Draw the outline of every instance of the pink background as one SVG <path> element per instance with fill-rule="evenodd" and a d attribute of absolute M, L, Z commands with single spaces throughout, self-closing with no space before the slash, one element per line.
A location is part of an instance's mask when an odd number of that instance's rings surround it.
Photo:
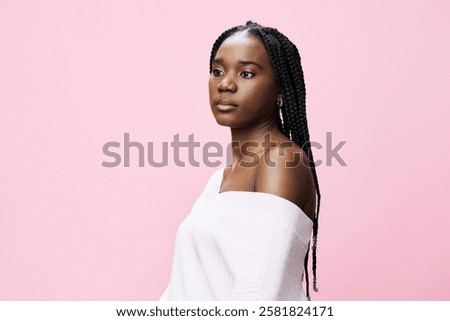
<path fill-rule="evenodd" d="M 216 167 L 176 167 L 171 159 L 167 168 L 139 167 L 135 152 L 131 167 L 105 168 L 100 163 L 112 160 L 102 154 L 102 145 L 109 141 L 123 142 L 123 133 L 128 132 L 134 141 L 155 143 L 156 152 L 177 133 L 184 142 L 192 132 L 202 146 L 209 140 L 229 144 L 229 129 L 217 125 L 209 108 L 207 85 L 209 55 L 213 41 L 226 28 L 252 20 L 277 28 L 295 42 L 301 53 L 307 88 L 307 104 L 312 140 L 325 145 L 326 132 L 333 132 L 333 145 L 347 140 L 340 154 L 349 166 L 318 166 L 318 173 L 323 197 L 319 235 L 318 264 L 318 293 L 313 293 L 313 300 L 450 300 L 449 173 L 449 116 L 450 48 L 448 41 L 450 26 L 450 6 L 448 1 L 229 1 L 218 4 L 208 1 L 88 1 L 1 1 L 0 12 L 0 300 L 157 300 L 168 283 L 176 230 Z M 325 159 L 324 149 L 314 153 L 317 159 Z M 195 159 L 201 160 L 199 147 Z"/>

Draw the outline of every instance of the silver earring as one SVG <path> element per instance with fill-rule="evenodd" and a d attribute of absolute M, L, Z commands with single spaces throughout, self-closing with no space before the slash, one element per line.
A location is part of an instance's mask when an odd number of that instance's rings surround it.
<path fill-rule="evenodd" d="M 277 105 L 280 109 L 283 105 L 283 101 L 281 97 L 278 101 L 277 99 Z"/>

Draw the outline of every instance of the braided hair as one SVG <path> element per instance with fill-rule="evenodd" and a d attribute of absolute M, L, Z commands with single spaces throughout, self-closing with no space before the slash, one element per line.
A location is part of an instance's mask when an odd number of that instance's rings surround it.
<path fill-rule="evenodd" d="M 280 109 L 282 114 L 277 117 L 278 128 L 281 132 L 304 150 L 308 156 L 309 165 L 312 171 L 317 197 L 317 205 L 313 223 L 312 254 L 313 288 L 317 293 L 317 279 L 316 275 L 317 261 L 316 256 L 317 246 L 318 224 L 321 197 L 313 155 L 312 153 L 306 114 L 305 94 L 305 85 L 300 56 L 296 46 L 284 35 L 275 28 L 267 27 L 263 26 L 251 21 L 247 21 L 246 25 L 242 25 L 231 28 L 225 31 L 218 37 L 214 43 L 211 51 L 209 67 L 209 72 L 212 73 L 212 64 L 218 50 L 222 43 L 229 37 L 237 32 L 246 31 L 252 35 L 260 39 L 264 45 L 269 55 L 276 76 L 277 82 L 281 89 L 283 97 L 283 103 Z M 306 295 L 308 300 L 310 300 L 308 267 L 308 261 L 311 245 L 310 241 L 304 262 L 304 269 L 306 280 Z"/>

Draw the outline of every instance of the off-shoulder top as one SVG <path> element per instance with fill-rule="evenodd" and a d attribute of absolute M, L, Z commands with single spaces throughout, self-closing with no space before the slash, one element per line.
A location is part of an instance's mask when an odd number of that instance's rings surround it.
<path fill-rule="evenodd" d="M 232 191 L 220 192 L 225 166 L 214 171 L 201 194 L 177 230 L 169 283 L 159 300 L 307 300 L 302 285 L 304 260 L 308 249 L 313 223 L 309 217 L 294 203 L 277 195 L 260 192 Z"/>

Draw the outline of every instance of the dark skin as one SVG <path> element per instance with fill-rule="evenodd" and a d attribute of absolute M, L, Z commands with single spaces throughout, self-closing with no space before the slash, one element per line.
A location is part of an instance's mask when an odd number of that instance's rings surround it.
<path fill-rule="evenodd" d="M 236 33 L 225 40 L 218 50 L 213 63 L 209 83 L 210 104 L 214 116 L 218 124 L 230 127 L 233 145 L 232 167 L 227 167 L 224 172 L 220 193 L 228 191 L 242 191 L 274 194 L 296 204 L 312 221 L 315 213 L 316 198 L 313 179 L 306 153 L 297 145 L 290 140 L 278 129 L 277 118 L 279 111 L 277 103 L 282 97 L 269 56 L 262 42 L 257 37 L 250 35 L 246 31 Z M 262 142 L 267 141 L 270 136 L 270 148 Z"/>

